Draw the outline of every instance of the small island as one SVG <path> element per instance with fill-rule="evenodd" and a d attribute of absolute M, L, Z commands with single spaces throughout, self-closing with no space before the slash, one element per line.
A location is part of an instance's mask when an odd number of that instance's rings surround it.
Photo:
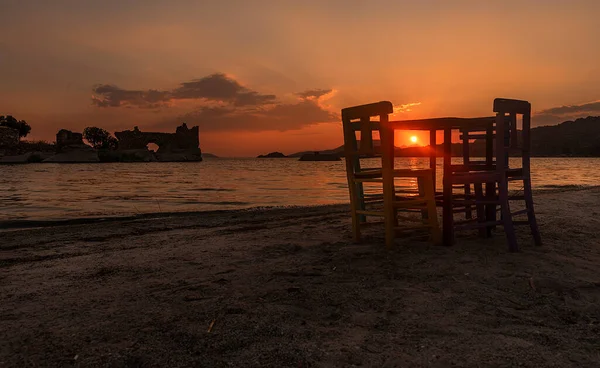
<path fill-rule="evenodd" d="M 337 154 L 329 153 L 323 153 L 316 152 L 312 153 L 306 153 L 302 155 L 299 159 L 299 161 L 341 161 L 341 159 Z"/>
<path fill-rule="evenodd" d="M 43 141 L 30 142 L 20 140 L 29 134 L 31 127 L 24 121 L 20 121 L 12 116 L 0 116 L 0 164 L 39 163 L 87 163 L 110 162 L 189 162 L 202 161 L 202 152 L 199 146 L 199 126 L 188 128 L 185 122 L 177 127 L 174 133 L 154 132 L 141 132 L 137 126 L 132 130 L 116 132 L 112 135 L 106 130 L 96 127 L 87 127 L 80 133 L 62 129 L 57 132 L 55 142 L 50 143 Z M 151 143 L 159 147 L 156 151 L 149 149 Z"/>
<path fill-rule="evenodd" d="M 260 155 L 256 157 L 258 158 L 287 158 L 287 156 L 280 152 L 272 152 L 266 155 Z"/>

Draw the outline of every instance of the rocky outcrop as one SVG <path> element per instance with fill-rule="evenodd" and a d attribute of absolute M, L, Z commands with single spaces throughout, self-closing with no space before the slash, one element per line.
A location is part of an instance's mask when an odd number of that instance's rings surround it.
<path fill-rule="evenodd" d="M 143 150 L 147 150 L 147 145 L 151 143 L 158 145 L 158 149 L 155 155 L 156 160 L 163 162 L 192 161 L 202 161 L 201 151 L 199 147 L 199 127 L 188 128 L 184 122 L 181 126 L 177 127 L 175 133 L 147 132 L 141 132 L 137 126 L 133 129 L 114 133 L 119 142 L 118 144 L 119 150 L 124 153 L 134 150 L 139 153 Z"/>
<path fill-rule="evenodd" d="M 48 143 L 40 141 L 34 142 L 20 141 L 18 131 L 12 128 L 0 126 L 0 164 L 16 164 L 41 162 L 45 159 L 55 154 L 54 146 Z"/>
<path fill-rule="evenodd" d="M 83 138 L 81 133 L 74 133 L 65 129 L 61 129 L 57 134 L 56 139 L 56 154 L 42 161 L 44 162 L 51 163 L 75 163 L 96 162 L 100 161 L 96 150 L 89 146 L 83 143 Z"/>
<path fill-rule="evenodd" d="M 156 155 L 157 161 L 162 162 L 175 162 L 198 161 L 202 161 L 202 155 L 197 153 L 188 153 L 184 152 L 178 153 L 173 152 L 159 153 L 157 151 Z"/>
<path fill-rule="evenodd" d="M 0 158 L 0 164 L 16 164 L 33 163 L 37 163 L 42 162 L 46 159 L 50 157 L 54 156 L 54 153 L 44 152 L 29 152 L 22 154 L 18 155 L 4 156 Z"/>
<path fill-rule="evenodd" d="M 92 150 L 93 151 L 75 151 L 59 153 L 48 158 L 42 161 L 45 163 L 89 163 L 100 162 L 98 155 L 96 151 Z"/>
<path fill-rule="evenodd" d="M 256 157 L 258 158 L 286 158 L 287 156 L 280 152 L 272 152 L 266 155 L 260 155 Z"/>
<path fill-rule="evenodd" d="M 338 155 L 334 154 L 314 152 L 315 153 L 307 153 L 301 156 L 299 160 L 300 161 L 341 161 L 341 159 Z"/>
<path fill-rule="evenodd" d="M 132 149 L 116 151 L 118 155 L 119 153 L 120 162 L 153 162 L 158 161 L 156 156 L 154 152 L 149 150 L 146 147 L 141 149 Z"/>

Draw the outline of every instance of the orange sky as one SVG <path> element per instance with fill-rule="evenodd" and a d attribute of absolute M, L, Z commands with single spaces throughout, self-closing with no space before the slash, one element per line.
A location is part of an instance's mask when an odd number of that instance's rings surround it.
<path fill-rule="evenodd" d="M 272 151 L 288 152 L 333 148 L 343 143 L 338 115 L 341 107 L 390 99 L 399 109 L 395 118 L 490 115 L 494 96 L 531 100 L 535 113 L 533 124 L 553 124 L 579 116 L 600 115 L 600 49 L 596 47 L 600 34 L 596 19 L 600 11 L 600 2 L 589 0 L 504 1 L 494 2 L 460 0 L 334 1 L 283 2 L 279 1 L 120 1 L 86 2 L 71 0 L 37 1 L 6 0 L 0 13 L 3 30 L 0 34 L 0 114 L 11 114 L 32 124 L 31 139 L 52 140 L 60 127 L 82 132 L 85 126 L 100 126 L 112 132 L 139 126 L 141 130 L 173 131 L 182 121 L 199 126 L 202 151 L 224 156 L 251 156 Z"/>

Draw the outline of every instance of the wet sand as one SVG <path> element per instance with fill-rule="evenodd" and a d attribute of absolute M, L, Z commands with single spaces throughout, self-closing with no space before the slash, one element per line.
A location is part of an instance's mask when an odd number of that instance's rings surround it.
<path fill-rule="evenodd" d="M 508 253 L 503 233 L 498 230 L 492 239 L 482 240 L 469 234 L 460 235 L 454 248 L 437 247 L 421 241 L 399 242 L 396 250 L 385 250 L 381 233 L 372 228 L 362 244 L 352 244 L 347 206 L 232 211 L 10 230 L 0 234 L 0 367 L 42 366 L 179 367 L 304 367 L 359 366 L 375 367 L 446 366 L 598 367 L 600 359 L 600 188 L 582 190 L 537 194 L 536 201 L 544 247 L 534 247 L 527 228 L 519 227 L 520 253 Z"/>

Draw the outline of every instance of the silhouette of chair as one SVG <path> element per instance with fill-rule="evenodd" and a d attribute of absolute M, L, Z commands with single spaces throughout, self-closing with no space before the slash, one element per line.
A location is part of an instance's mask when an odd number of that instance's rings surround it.
<path fill-rule="evenodd" d="M 463 161 L 461 165 L 451 165 L 451 172 L 465 172 L 495 170 L 494 149 L 494 141 L 495 133 L 493 124 L 489 124 L 485 127 L 477 126 L 465 126 L 460 129 L 460 139 L 462 143 L 462 159 Z M 463 203 L 459 202 L 454 205 L 453 213 L 459 213 L 464 211 L 466 220 L 472 219 L 473 206 L 471 204 L 475 197 L 475 193 L 483 193 L 483 185 L 480 183 L 468 183 L 454 187 L 464 189 L 463 194 L 454 195 L 465 200 Z M 471 149 L 470 140 L 485 140 L 485 161 L 471 159 Z M 495 192 L 495 183 L 486 183 L 486 195 L 493 196 Z M 483 230 L 480 232 L 482 236 L 489 236 L 489 226 L 487 231 Z M 495 213 L 495 208 L 491 207 L 491 213 Z"/>
<path fill-rule="evenodd" d="M 541 239 L 535 216 L 531 186 L 530 163 L 530 132 L 531 106 L 529 102 L 502 98 L 496 98 L 494 102 L 494 111 L 496 115 L 494 131 L 489 126 L 486 132 L 487 145 L 495 144 L 495 161 L 488 155 L 485 162 L 470 162 L 467 152 L 468 148 L 463 151 L 463 165 L 454 166 L 448 179 L 451 183 L 465 186 L 465 195 L 464 200 L 455 200 L 457 206 L 463 205 L 468 219 L 462 223 L 455 223 L 455 229 L 468 228 L 487 228 L 486 234 L 492 226 L 503 225 L 511 251 L 518 251 L 518 246 L 514 229 L 514 225 L 529 224 L 536 245 L 541 245 Z M 509 182 L 522 181 L 524 191 L 523 195 L 509 195 Z M 510 153 L 520 153 L 522 164 L 520 168 L 510 167 L 509 157 Z M 525 209 L 514 212 L 510 211 L 510 201 L 525 200 Z M 477 210 L 477 224 L 471 225 L 468 214 L 468 207 L 474 204 Z M 462 133 L 463 147 L 468 144 L 468 139 L 480 136 L 466 129 Z M 522 116 L 522 139 L 518 140 L 518 132 L 517 128 L 518 116 Z M 514 221 L 513 216 L 526 214 L 528 219 L 524 221 Z M 496 221 L 496 208 L 500 205 L 501 219 Z M 471 184 L 474 188 L 474 199 L 467 189 Z M 483 184 L 488 184 L 488 190 L 483 195 Z"/>
<path fill-rule="evenodd" d="M 348 185 L 350 197 L 353 235 L 355 241 L 361 241 L 361 227 L 367 225 L 367 216 L 384 217 L 386 245 L 392 247 L 397 234 L 418 229 L 428 229 L 434 243 L 441 243 L 441 234 L 438 226 L 432 170 L 394 169 L 394 130 L 387 128 L 388 114 L 393 112 L 392 104 L 387 101 L 341 109 L 344 135 L 344 148 Z M 412 196 L 400 195 L 401 191 L 396 189 L 395 178 L 416 179 L 419 191 Z M 398 220 L 404 220 L 403 225 L 415 220 L 411 217 L 398 215 L 398 211 L 407 212 L 420 212 L 422 216 L 419 224 L 400 228 Z M 381 168 L 362 168 L 361 158 L 381 156 Z M 365 184 L 382 184 L 383 190 L 375 193 L 365 193 Z M 378 153 L 373 140 L 373 131 L 379 132 L 381 145 Z M 370 209 L 366 207 L 383 205 L 383 208 Z M 360 142 L 356 137 L 356 131 L 360 131 Z M 371 121 L 371 117 L 379 117 L 379 121 Z"/>

